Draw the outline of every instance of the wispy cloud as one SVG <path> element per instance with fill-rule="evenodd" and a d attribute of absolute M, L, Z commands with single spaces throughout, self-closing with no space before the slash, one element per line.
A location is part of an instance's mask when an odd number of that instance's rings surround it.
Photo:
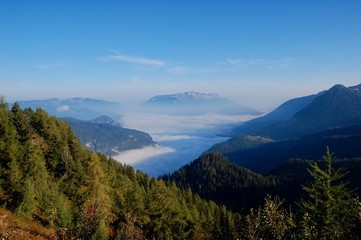
<path fill-rule="evenodd" d="M 103 61 L 119 61 L 131 63 L 135 64 L 152 66 L 156 66 L 160 67 L 165 65 L 166 63 L 165 61 L 153 59 L 146 58 L 140 57 L 129 56 L 117 54 L 112 55 L 106 56 L 99 58 Z"/>

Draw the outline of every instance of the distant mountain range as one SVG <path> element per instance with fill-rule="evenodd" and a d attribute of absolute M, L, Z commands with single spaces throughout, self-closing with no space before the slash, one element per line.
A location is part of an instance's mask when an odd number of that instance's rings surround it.
<path fill-rule="evenodd" d="M 31 107 L 32 109 L 41 108 L 45 110 L 50 114 L 59 117 L 70 117 L 83 120 L 88 120 L 96 118 L 102 115 L 108 115 L 111 117 L 119 119 L 121 117 L 116 113 L 120 111 L 120 106 L 118 103 L 95 99 L 89 98 L 73 98 L 65 99 L 53 98 L 49 98 L 51 99 L 38 100 L 22 101 L 18 102 L 21 108 L 26 108 Z"/>
<path fill-rule="evenodd" d="M 178 93 L 174 94 L 164 95 L 159 95 L 152 97 L 143 104 L 143 106 L 146 110 L 177 114 L 197 114 L 208 113 L 231 114 L 245 114 L 258 115 L 262 113 L 258 111 L 247 107 L 237 105 L 215 93 L 201 93 L 192 91 L 190 92 Z"/>
<path fill-rule="evenodd" d="M 290 100 L 286 102 L 268 114 L 262 117 L 254 119 L 234 129 L 232 133 L 234 136 L 238 134 L 253 134 L 276 139 L 288 139 L 302 136 L 308 134 L 314 133 L 329 128 L 346 126 L 352 124 L 357 124 L 361 123 L 361 98 L 360 85 L 348 88 L 342 85 L 336 85 L 326 91 L 317 94 Z"/>
<path fill-rule="evenodd" d="M 146 104 L 151 104 L 162 105 L 160 104 L 168 105 L 172 105 L 193 104 L 207 104 L 211 103 L 222 104 L 228 104 L 231 102 L 225 98 L 222 97 L 215 93 L 202 93 L 191 91 L 187 92 L 167 95 L 158 95 L 151 98 L 147 101 L 146 100 Z"/>
<path fill-rule="evenodd" d="M 124 128 L 120 127 L 120 125 L 109 117 L 107 116 L 102 116 L 98 118 L 90 121 L 79 120 L 72 118 L 62 118 L 67 122 L 68 122 L 75 134 L 86 148 L 102 153 L 108 156 L 113 156 L 118 155 L 122 151 L 134 149 L 138 149 L 147 146 L 154 145 L 155 143 L 149 134 L 136 130 Z"/>

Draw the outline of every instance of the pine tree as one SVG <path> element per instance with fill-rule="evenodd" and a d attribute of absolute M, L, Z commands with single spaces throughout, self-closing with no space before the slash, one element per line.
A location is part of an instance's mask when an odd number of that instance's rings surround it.
<path fill-rule="evenodd" d="M 308 170 L 314 181 L 302 188 L 309 194 L 310 200 L 308 201 L 303 200 L 301 203 L 302 208 L 304 212 L 304 218 L 303 222 L 305 238 L 316 239 L 341 239 L 346 238 L 352 234 L 352 226 L 351 222 L 357 219 L 357 213 L 352 206 L 357 205 L 357 201 L 353 197 L 351 192 L 347 188 L 347 184 L 342 182 L 341 180 L 345 175 L 338 170 L 334 170 L 332 166 L 334 159 L 328 148 L 327 147 L 326 155 L 322 158 L 325 160 L 326 166 L 324 170 L 319 167 L 317 163 L 311 164 L 312 170 Z"/>

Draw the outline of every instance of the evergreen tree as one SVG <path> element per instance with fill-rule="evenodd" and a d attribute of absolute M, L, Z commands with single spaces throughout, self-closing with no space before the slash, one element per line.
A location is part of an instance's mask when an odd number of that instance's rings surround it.
<path fill-rule="evenodd" d="M 27 179 L 25 182 L 25 184 L 24 189 L 25 189 L 24 193 L 23 200 L 17 210 L 18 214 L 30 218 L 32 218 L 37 206 L 36 195 L 35 190 L 34 183 L 31 179 Z"/>
<path fill-rule="evenodd" d="M 309 201 L 303 200 L 301 203 L 304 214 L 303 227 L 304 225 L 304 234 L 306 238 L 315 239 L 347 239 L 353 232 L 352 222 L 358 219 L 359 207 L 355 210 L 354 206 L 357 205 L 357 200 L 353 199 L 351 192 L 346 187 L 347 184 L 342 182 L 341 179 L 346 175 L 337 170 L 333 169 L 333 158 L 328 148 L 327 149 L 326 154 L 323 158 L 326 164 L 326 169 L 321 169 L 316 162 L 311 165 L 312 169 L 308 171 L 314 180 L 307 186 L 302 187 L 309 195 L 310 199 Z"/>
<path fill-rule="evenodd" d="M 87 195 L 86 201 L 84 203 L 81 208 L 81 214 L 78 223 L 78 236 L 82 239 L 87 239 L 91 238 L 100 239 L 107 239 L 108 234 L 107 227 L 111 221 L 112 215 L 111 211 L 112 205 L 111 199 L 109 196 L 109 191 L 110 191 L 105 172 L 100 161 L 100 157 L 95 153 L 90 153 L 90 158 L 86 183 L 87 184 L 83 189 L 85 195 Z"/>

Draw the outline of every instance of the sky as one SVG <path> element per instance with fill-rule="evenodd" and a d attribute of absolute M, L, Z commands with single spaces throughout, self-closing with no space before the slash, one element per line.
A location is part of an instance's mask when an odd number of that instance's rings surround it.
<path fill-rule="evenodd" d="M 188 91 L 215 92 L 241 105 L 253 107 L 262 110 L 270 110 L 289 98 L 307 95 L 327 89 L 338 83 L 348 86 L 361 84 L 361 1 L 346 0 L 342 1 L 277 0 L 273 1 L 226 1 L 150 0 L 56 1 L 52 0 L 40 1 L 0 0 L 0 94 L 10 101 L 50 98 L 89 97 L 127 103 L 144 101 L 155 95 Z"/>

